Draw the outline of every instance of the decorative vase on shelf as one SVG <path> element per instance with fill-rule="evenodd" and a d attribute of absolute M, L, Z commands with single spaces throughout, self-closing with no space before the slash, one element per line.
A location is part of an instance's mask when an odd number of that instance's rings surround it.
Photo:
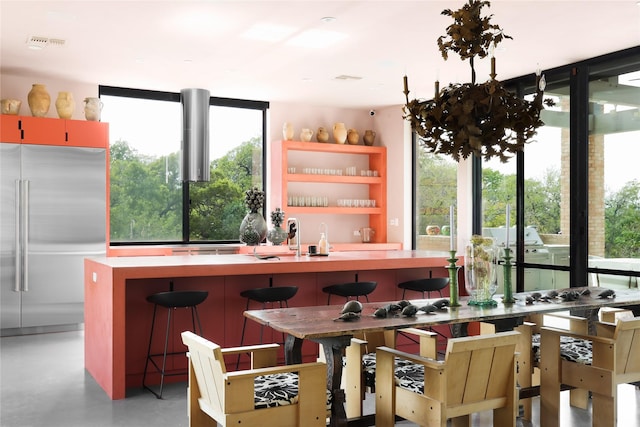
<path fill-rule="evenodd" d="M 284 220 L 285 212 L 279 209 L 281 208 L 276 208 L 271 214 L 271 221 L 274 227 L 268 231 L 267 236 L 267 240 L 271 242 L 275 246 L 279 245 L 287 239 L 288 235 L 286 231 L 280 227 Z"/>
<path fill-rule="evenodd" d="M 75 102 L 71 92 L 66 92 L 62 91 L 64 92 L 59 92 L 55 104 L 56 110 L 59 118 L 64 119 L 71 119 L 72 116 L 75 109 Z"/>
<path fill-rule="evenodd" d="M 51 100 L 50 96 L 44 84 L 33 84 L 32 88 L 28 94 L 28 104 L 31 111 L 32 116 L 37 117 L 45 117 L 49 111 Z"/>
<path fill-rule="evenodd" d="M 333 129 L 333 133 L 334 141 L 339 144 L 343 144 L 346 142 L 347 134 L 347 129 L 344 123 L 339 122 L 334 124 Z"/>
<path fill-rule="evenodd" d="M 260 213 L 256 212 L 249 212 L 244 218 L 240 227 L 240 241 L 250 246 L 257 246 L 264 240 L 267 234 L 267 226 L 266 222 Z"/>
<path fill-rule="evenodd" d="M 301 130 L 300 137 L 300 141 L 305 142 L 309 142 L 311 139 L 313 135 L 313 130 L 312 130 L 308 128 L 304 128 Z"/>
<path fill-rule="evenodd" d="M 267 224 L 262 215 L 259 211 L 262 207 L 264 202 L 264 192 L 255 187 L 245 192 L 245 204 L 249 211 L 249 212 L 243 219 L 240 226 L 240 241 L 250 246 L 254 246 L 258 245 L 264 240 L 267 235 Z"/>
<path fill-rule="evenodd" d="M 289 122 L 285 122 L 283 125 L 283 138 L 288 141 L 293 140 L 294 134 L 294 129 L 293 124 Z"/>
<path fill-rule="evenodd" d="M 375 142 L 376 132 L 372 130 L 365 130 L 365 132 L 363 138 L 364 144 L 367 146 L 373 146 L 374 142 Z"/>
<path fill-rule="evenodd" d="M 497 261 L 497 250 L 493 240 L 479 235 L 474 235 L 465 249 L 464 265 L 465 269 L 465 286 L 470 296 L 469 305 L 484 306 L 496 306 L 497 302 L 493 299 L 493 295 L 496 293 L 497 287 L 496 265 Z"/>
<path fill-rule="evenodd" d="M 16 99 L 1 99 L 1 114 L 14 115 L 19 115 L 20 110 L 21 106 L 21 101 Z"/>
<path fill-rule="evenodd" d="M 319 127 L 316 136 L 317 141 L 321 143 L 325 143 L 328 142 L 329 138 L 329 134 L 327 130 L 323 127 Z"/>
<path fill-rule="evenodd" d="M 351 145 L 357 145 L 359 142 L 359 135 L 356 129 L 348 129 L 347 134 L 347 142 Z"/>
<path fill-rule="evenodd" d="M 84 112 L 86 120 L 91 121 L 100 121 L 101 117 L 101 112 L 103 105 L 99 98 L 88 97 L 84 99 L 85 106 L 84 108 Z"/>

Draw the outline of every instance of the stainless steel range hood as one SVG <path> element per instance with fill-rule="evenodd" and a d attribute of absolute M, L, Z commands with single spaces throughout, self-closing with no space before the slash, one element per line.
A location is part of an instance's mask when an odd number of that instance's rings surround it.
<path fill-rule="evenodd" d="M 191 88 L 181 90 L 182 118 L 182 128 L 183 132 L 182 147 L 182 180 L 199 182 L 210 180 L 209 150 L 209 102 L 210 94 L 208 90 Z"/>

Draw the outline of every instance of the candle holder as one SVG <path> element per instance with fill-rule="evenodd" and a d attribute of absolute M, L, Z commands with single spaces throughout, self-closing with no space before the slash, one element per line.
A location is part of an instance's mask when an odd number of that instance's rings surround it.
<path fill-rule="evenodd" d="M 512 258 L 510 252 L 511 252 L 509 247 L 505 247 L 504 252 L 504 262 L 503 266 L 504 276 L 504 290 L 503 303 L 515 303 L 515 298 L 513 297 L 513 293 L 511 275 L 511 269 L 512 265 L 511 260 Z"/>
<path fill-rule="evenodd" d="M 446 268 L 449 270 L 449 290 L 450 298 L 449 307 L 458 307 L 461 305 L 458 301 L 459 294 L 458 285 L 458 271 L 460 266 L 456 265 L 457 259 L 455 250 L 449 250 L 450 258 L 448 258 L 449 264 Z"/>

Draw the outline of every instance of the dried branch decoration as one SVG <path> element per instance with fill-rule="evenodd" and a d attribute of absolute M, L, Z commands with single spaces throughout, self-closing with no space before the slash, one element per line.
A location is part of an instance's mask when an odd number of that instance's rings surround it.
<path fill-rule="evenodd" d="M 417 133 L 424 148 L 431 152 L 449 155 L 455 160 L 465 159 L 471 154 L 488 159 L 499 157 L 500 161 L 505 162 L 536 134 L 536 129 L 544 124 L 540 119 L 543 103 L 544 78 L 537 74 L 535 99 L 527 101 L 506 90 L 495 77 L 495 58 L 492 57 L 491 80 L 481 84 L 475 84 L 474 58 L 487 56 L 497 44 L 510 37 L 504 34 L 499 26 L 490 24 L 491 15 L 487 17 L 480 17 L 482 7 L 491 5 L 488 1 L 470 0 L 463 8 L 457 11 L 445 10 L 441 14 L 452 16 L 455 22 L 447 28 L 448 39 L 443 36 L 438 38 L 438 45 L 444 59 L 448 59 L 448 50 L 458 53 L 462 60 L 469 59 L 472 73 L 472 82 L 464 84 L 451 84 L 440 92 L 436 81 L 436 94 L 433 100 L 408 100 L 407 80 L 405 76 L 406 118 L 410 120 L 413 130 Z M 544 100 L 545 105 L 553 105 L 552 100 Z"/>

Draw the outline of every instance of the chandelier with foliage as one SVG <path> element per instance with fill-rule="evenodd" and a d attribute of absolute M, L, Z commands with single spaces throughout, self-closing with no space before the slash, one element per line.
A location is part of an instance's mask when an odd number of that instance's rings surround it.
<path fill-rule="evenodd" d="M 487 160 L 497 156 L 504 163 L 535 135 L 537 128 L 544 124 L 540 118 L 540 113 L 543 108 L 544 77 L 536 71 L 536 94 L 532 101 L 521 99 L 507 89 L 496 79 L 494 48 L 507 37 L 499 26 L 490 23 L 491 15 L 481 18 L 481 8 L 491 5 L 489 1 L 470 0 L 461 9 L 454 11 L 446 9 L 441 14 L 453 17 L 454 23 L 447 27 L 447 36 L 438 37 L 437 43 L 443 57 L 447 61 L 449 50 L 459 54 L 462 60 L 469 59 L 472 77 L 471 83 L 451 84 L 440 91 L 436 80 L 435 98 L 428 100 L 408 100 L 408 78 L 404 76 L 404 92 L 406 99 L 405 118 L 409 119 L 423 146 L 430 152 L 449 155 L 455 160 L 466 159 L 471 153 Z M 484 83 L 475 84 L 474 57 L 484 58 L 491 54 L 491 79 Z M 545 105 L 553 105 L 553 101 L 545 99 Z"/>

